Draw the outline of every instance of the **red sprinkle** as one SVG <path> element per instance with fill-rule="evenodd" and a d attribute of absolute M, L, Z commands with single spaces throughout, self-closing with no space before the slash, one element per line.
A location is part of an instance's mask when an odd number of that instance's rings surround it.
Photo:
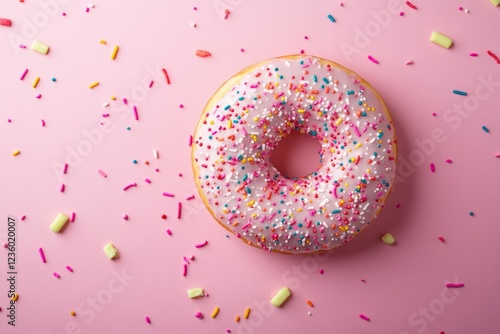
<path fill-rule="evenodd" d="M 444 243 L 445 241 L 445 239 L 441 236 L 439 236 L 438 239 L 442 242 Z"/>
<path fill-rule="evenodd" d="M 163 68 L 162 67 L 162 72 L 165 78 L 167 84 L 170 85 L 171 82 L 170 81 L 167 71 Z"/>
<path fill-rule="evenodd" d="M 406 1 L 406 4 L 411 8 L 417 10 L 417 7 L 410 2 L 408 1 Z"/>
<path fill-rule="evenodd" d="M 199 57 L 207 57 L 211 56 L 211 53 L 207 51 L 203 50 L 196 50 L 196 51 L 195 55 Z"/>
<path fill-rule="evenodd" d="M 12 21 L 10 19 L 0 18 L 0 25 L 4 26 L 9 27 L 12 25 Z"/>
<path fill-rule="evenodd" d="M 224 19 L 227 19 L 229 17 L 230 11 L 227 9 L 225 9 L 225 15 Z"/>
<path fill-rule="evenodd" d="M 500 60 L 494 53 L 489 50 L 487 52 L 488 56 L 489 55 L 495 60 L 497 64 L 500 64 Z"/>

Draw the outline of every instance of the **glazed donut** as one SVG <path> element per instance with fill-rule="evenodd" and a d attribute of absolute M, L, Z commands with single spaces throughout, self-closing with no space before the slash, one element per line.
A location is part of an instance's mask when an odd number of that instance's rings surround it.
<path fill-rule="evenodd" d="M 349 241 L 371 223 L 383 207 L 395 177 L 397 150 L 395 133 L 391 117 L 381 97 L 368 83 L 353 72 L 333 62 L 312 56 L 292 55 L 263 61 L 241 71 L 221 86 L 208 102 L 196 128 L 192 149 L 192 163 L 195 179 L 201 198 L 212 215 L 222 226 L 249 244 L 268 251 L 291 254 L 301 254 L 332 249 Z M 321 165 L 315 172 L 300 178 L 286 178 L 270 162 L 271 151 L 292 131 L 306 133 L 317 139 L 321 147 L 319 153 Z"/>

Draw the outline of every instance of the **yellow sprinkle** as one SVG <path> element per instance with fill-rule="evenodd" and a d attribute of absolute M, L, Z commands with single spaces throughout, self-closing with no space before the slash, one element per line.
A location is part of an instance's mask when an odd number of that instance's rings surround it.
<path fill-rule="evenodd" d="M 117 54 L 119 50 L 119 46 L 115 46 L 112 53 L 111 58 L 113 60 L 115 59 Z"/>
<path fill-rule="evenodd" d="M 15 156 L 19 155 L 21 153 L 20 150 L 14 150 L 16 151 L 12 152 L 12 155 Z"/>
<path fill-rule="evenodd" d="M 306 111 L 302 109 L 300 109 L 299 108 L 298 113 L 303 113 Z"/>
<path fill-rule="evenodd" d="M 105 45 L 108 43 L 104 40 L 100 40 L 99 43 Z"/>
<path fill-rule="evenodd" d="M 232 127 L 232 121 L 230 120 L 228 120 L 228 128 L 231 129 Z"/>
<path fill-rule="evenodd" d="M 362 143 L 358 143 L 355 147 L 356 148 L 360 148 L 362 145 Z"/>
<path fill-rule="evenodd" d="M 100 82 L 95 82 L 89 85 L 90 90 L 91 89 L 92 89 L 100 84 L 98 83 Z"/>
<path fill-rule="evenodd" d="M 17 301 L 19 297 L 20 296 L 16 293 L 12 296 L 11 300 L 13 301 Z"/>
<path fill-rule="evenodd" d="M 212 313 L 211 317 L 214 318 L 218 315 L 220 309 L 219 307 L 215 307 L 215 308 Z"/>
<path fill-rule="evenodd" d="M 247 206 L 249 206 L 250 207 L 254 205 L 255 203 L 255 201 L 253 200 L 249 202 L 248 201 Z"/>
<path fill-rule="evenodd" d="M 36 77 L 33 83 L 32 87 L 35 88 L 36 88 L 40 80 L 40 78 L 38 77 Z"/>
<path fill-rule="evenodd" d="M 342 122 L 343 118 L 341 117 L 336 121 L 336 125 L 338 125 Z"/>
<path fill-rule="evenodd" d="M 71 311 L 70 313 L 73 317 L 77 315 L 76 314 L 75 311 Z"/>
<path fill-rule="evenodd" d="M 111 96 L 111 100 L 115 101 L 116 100 L 116 96 Z"/>
<path fill-rule="evenodd" d="M 339 226 L 339 229 L 344 232 L 345 232 L 349 229 L 347 227 L 343 226 Z"/>
<path fill-rule="evenodd" d="M 244 318 L 247 319 L 248 319 L 251 309 L 247 307 L 245 310 L 244 314 Z"/>
<path fill-rule="evenodd" d="M 239 322 L 240 320 L 240 316 L 237 315 L 235 318 L 235 322 Z"/>

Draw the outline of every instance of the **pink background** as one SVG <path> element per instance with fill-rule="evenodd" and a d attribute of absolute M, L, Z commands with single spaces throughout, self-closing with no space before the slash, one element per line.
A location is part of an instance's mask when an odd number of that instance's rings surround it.
<path fill-rule="evenodd" d="M 18 222 L 17 243 L 18 299 L 16 328 L 7 325 L 6 249 L 0 248 L 0 333 L 226 333 L 320 333 L 497 333 L 500 296 L 498 256 L 500 228 L 494 189 L 498 186 L 500 139 L 499 109 L 500 67 L 485 51 L 490 50 L 499 55 L 500 8 L 487 1 L 412 1 L 419 9 L 414 11 L 401 1 L 346 1 L 342 8 L 337 1 L 210 0 L 206 1 L 94 1 L 96 7 L 85 13 L 87 3 L 73 0 L 3 1 L 0 16 L 14 21 L 11 28 L 0 26 L 0 243 L 5 241 L 8 215 L 27 218 Z M 193 183 L 188 142 L 206 101 L 225 80 L 244 67 L 269 57 L 297 53 L 301 51 L 337 61 L 359 73 L 381 93 L 393 114 L 400 145 L 399 179 L 385 209 L 375 224 L 348 245 L 323 258 L 270 254 L 245 245 L 217 225 L 204 208 Z M 58 213 L 76 213 L 76 219 L 62 234 L 54 234 L 47 228 Z M 293 296 L 281 309 L 270 309 L 268 299 L 283 285 L 291 288 Z M 454 38 L 454 47 L 446 50 L 427 41 L 434 30 Z M 59 172 L 71 149 L 87 154 L 71 164 L 66 175 Z M 122 258 L 109 262 L 101 248 L 108 242 L 116 244 Z M 33 38 L 50 45 L 50 53 L 44 56 L 29 50 Z M 202 286 L 210 296 L 195 300 L 188 299 L 186 289 Z M 397 246 L 387 246 L 379 239 L 387 231 L 397 238 Z M 196 256 L 188 266 L 188 277 L 182 277 L 183 256 Z M 300 151 L 312 158 L 310 142 L 299 140 Z M 253 308 L 249 320 L 233 321 L 248 307 Z M 129 278 L 123 286 L 112 274 L 124 271 Z M 167 68 L 172 84 L 167 85 L 157 70 Z M 445 289 L 445 282 L 464 282 L 462 289 Z M 195 49 L 209 50 L 213 57 L 196 58 Z M 115 62 L 109 59 L 114 45 L 121 46 Z M 182 220 L 176 219 L 178 201 L 184 204 Z M 42 264 L 37 248 L 43 247 L 48 263 Z M 301 165 L 300 153 L 288 153 L 290 159 Z M 141 120 L 134 120 L 131 105 L 137 105 Z M 216 319 L 209 317 L 215 305 L 222 309 Z M 121 188 L 134 181 L 139 185 L 125 192 Z M 36 90 L 30 87 L 36 76 L 42 78 Z M 468 97 L 452 94 L 453 89 L 467 91 Z M 454 105 L 464 106 L 465 114 L 453 112 Z M 193 245 L 208 239 L 208 246 L 198 249 Z M 24 81 L 18 80 L 26 67 L 30 70 Z M 127 110 L 120 101 L 125 95 L 130 102 Z M 367 59 L 370 54 L 381 62 L 378 66 Z M 91 91 L 87 86 L 96 80 L 101 84 Z M 200 321 L 193 315 L 200 310 L 206 317 Z M 162 196 L 164 191 L 175 193 L 174 199 Z M 494 81 L 489 92 L 483 80 Z M 107 172 L 108 178 L 98 175 L 97 168 Z M 360 312 L 372 319 L 368 322 L 359 318 Z M 107 134 L 98 123 L 107 121 Z M 18 43 L 27 43 L 28 50 L 19 49 Z M 153 158 L 153 148 L 159 151 L 160 159 Z M 92 310 L 92 299 L 97 299 L 97 311 Z M 436 164 L 436 173 L 431 173 L 429 163 Z M 62 182 L 67 186 L 64 193 L 58 192 Z M 232 13 L 223 20 L 224 7 Z M 329 13 L 336 18 L 335 24 L 326 18 Z M 93 144 L 84 133 L 93 133 Z M 19 148 L 21 154 L 15 157 L 10 154 Z M 153 72 L 154 86 L 148 88 Z M 352 53 L 341 51 L 350 45 Z M 197 194 L 191 202 L 184 198 Z"/>

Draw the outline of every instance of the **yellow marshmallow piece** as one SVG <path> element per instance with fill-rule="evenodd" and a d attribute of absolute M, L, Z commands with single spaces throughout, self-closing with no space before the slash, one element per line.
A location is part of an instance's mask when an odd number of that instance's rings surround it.
<path fill-rule="evenodd" d="M 203 288 L 191 288 L 193 289 L 188 289 L 187 291 L 189 298 L 195 298 L 199 297 L 204 296 L 204 292 Z"/>
<path fill-rule="evenodd" d="M 444 48 L 450 48 L 453 43 L 452 39 L 438 32 L 432 32 L 430 39 L 430 41 Z"/>
<path fill-rule="evenodd" d="M 271 300 L 270 302 L 273 306 L 278 307 L 279 307 L 288 299 L 291 294 L 291 291 L 286 287 L 284 287 L 280 289 Z"/>
<path fill-rule="evenodd" d="M 57 233 L 61 232 L 60 231 L 66 224 L 69 219 L 65 214 L 61 213 L 59 213 L 56 217 L 51 224 L 49 228 L 54 232 Z"/>
<path fill-rule="evenodd" d="M 46 45 L 38 41 L 34 40 L 31 45 L 31 49 L 41 54 L 45 55 L 48 53 L 49 49 L 50 48 Z"/>
<path fill-rule="evenodd" d="M 103 248 L 104 251 L 106 255 L 110 260 L 117 259 L 119 256 L 118 250 L 116 249 L 112 243 L 107 243 Z"/>

